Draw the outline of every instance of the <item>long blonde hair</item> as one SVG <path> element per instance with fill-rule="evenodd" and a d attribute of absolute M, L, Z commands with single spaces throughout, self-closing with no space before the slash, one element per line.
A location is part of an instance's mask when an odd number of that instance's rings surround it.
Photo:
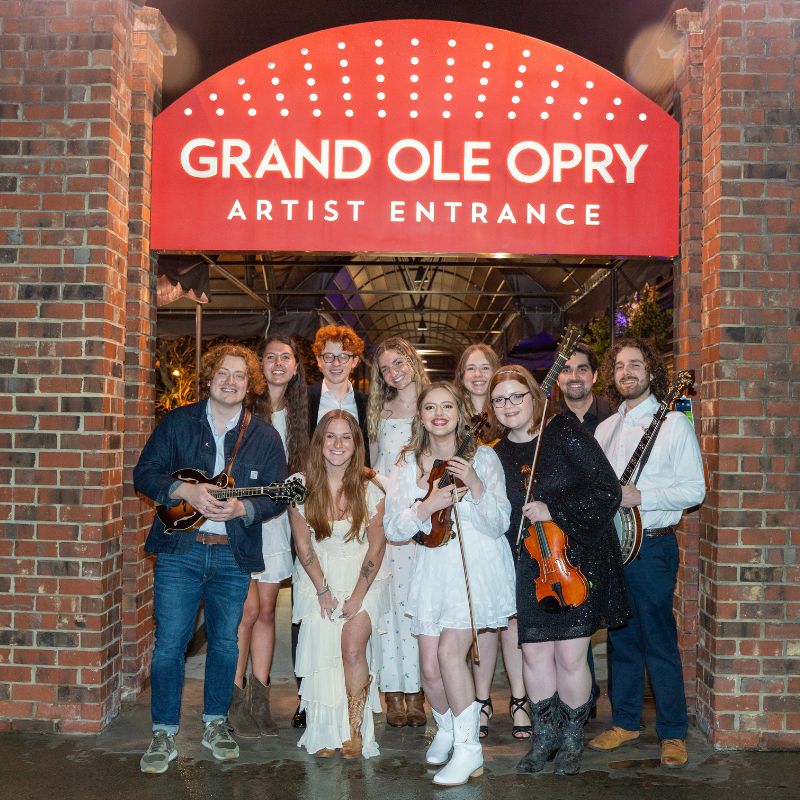
<path fill-rule="evenodd" d="M 433 391 L 439 389 L 444 389 L 454 398 L 458 412 L 458 420 L 455 435 L 457 448 L 465 438 L 470 425 L 471 418 L 467 413 L 463 395 L 453 383 L 445 381 L 430 383 L 420 391 L 417 400 L 417 413 L 412 424 L 412 433 L 410 442 L 402 449 L 398 458 L 398 463 L 402 463 L 409 453 L 413 455 L 422 475 L 422 458 L 424 454 L 430 451 L 430 436 L 421 421 L 421 410 L 428 395 Z M 474 456 L 478 443 L 473 436 L 462 454 L 463 459 L 469 460 Z"/>
<path fill-rule="evenodd" d="M 397 389 L 387 384 L 380 370 L 379 361 L 380 356 L 388 350 L 396 351 L 411 367 L 413 374 L 412 380 L 416 385 L 418 392 L 429 383 L 421 358 L 411 344 L 401 337 L 390 337 L 379 344 L 373 356 L 367 415 L 367 429 L 370 440 L 374 441 L 377 436 L 380 419 L 386 404 L 395 398 L 397 394 Z"/>
<path fill-rule="evenodd" d="M 318 423 L 311 438 L 305 472 L 306 494 L 304 507 L 306 521 L 314 532 L 317 542 L 330 537 L 332 532 L 332 519 L 341 499 L 345 500 L 345 512 L 349 512 L 351 526 L 344 541 L 356 540 L 362 543 L 364 536 L 359 534 L 367 520 L 366 483 L 374 478 L 375 472 L 365 466 L 365 455 L 363 438 L 357 420 L 348 412 L 338 409 L 327 412 Z M 331 422 L 337 419 L 345 420 L 353 437 L 354 453 L 346 468 L 339 494 L 335 498 L 331 496 L 327 474 L 327 463 L 323 456 L 324 437 Z"/>
<path fill-rule="evenodd" d="M 531 424 L 527 431 L 529 435 L 535 434 L 541 421 L 545 403 L 545 396 L 532 374 L 524 367 L 520 365 L 507 365 L 496 370 L 490 381 L 487 399 L 488 412 L 491 429 L 498 437 L 503 435 L 509 430 L 497 420 L 494 407 L 491 401 L 491 393 L 500 382 L 511 380 L 515 381 L 526 387 L 530 393 L 533 406 Z"/>

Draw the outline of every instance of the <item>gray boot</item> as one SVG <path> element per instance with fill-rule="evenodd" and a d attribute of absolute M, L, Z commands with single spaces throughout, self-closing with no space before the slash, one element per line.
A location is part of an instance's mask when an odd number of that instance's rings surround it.
<path fill-rule="evenodd" d="M 249 683 L 249 711 L 262 736 L 278 736 L 278 728 L 272 719 L 270 707 L 270 686 L 264 684 L 253 675 Z"/>
<path fill-rule="evenodd" d="M 592 695 L 585 703 L 575 710 L 559 700 L 559 710 L 562 723 L 562 730 L 561 743 L 554 764 L 554 773 L 564 775 L 573 775 L 579 773 L 584 743 L 583 730 L 591 712 L 592 702 Z"/>
<path fill-rule="evenodd" d="M 258 726 L 248 710 L 249 703 L 248 702 L 249 686 L 245 689 L 240 688 L 234 682 L 231 704 L 228 713 L 228 722 L 238 736 L 242 738 L 256 738 L 260 736 Z"/>
<path fill-rule="evenodd" d="M 531 717 L 533 729 L 533 736 L 529 752 L 516 764 L 516 771 L 522 773 L 535 773 L 540 772 L 557 751 L 561 737 L 558 694 L 556 692 L 552 697 L 535 703 L 531 702 Z"/>

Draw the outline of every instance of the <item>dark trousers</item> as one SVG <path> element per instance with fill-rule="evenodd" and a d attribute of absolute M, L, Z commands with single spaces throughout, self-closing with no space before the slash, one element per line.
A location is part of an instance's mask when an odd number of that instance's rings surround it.
<path fill-rule="evenodd" d="M 639 557 L 624 568 L 625 580 L 632 616 L 627 625 L 608 632 L 610 648 L 609 661 L 613 676 L 610 692 L 614 725 L 632 731 L 639 731 L 642 714 L 645 665 L 649 673 L 656 704 L 656 728 L 660 739 L 685 738 L 688 725 L 683 679 L 673 608 L 673 597 L 679 558 L 677 541 L 674 534 L 660 537 L 644 539 Z"/>

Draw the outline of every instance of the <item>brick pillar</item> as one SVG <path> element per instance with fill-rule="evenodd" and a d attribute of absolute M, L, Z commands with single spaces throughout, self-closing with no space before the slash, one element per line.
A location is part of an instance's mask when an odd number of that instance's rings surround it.
<path fill-rule="evenodd" d="M 683 34 L 680 50 L 676 53 L 675 112 L 680 123 L 681 141 L 680 254 L 674 268 L 674 370 L 695 369 L 699 400 L 702 395 L 702 379 L 700 364 L 701 248 L 702 220 L 702 118 L 703 40 L 699 14 L 683 11 L 677 12 L 677 27 Z M 693 513 L 684 515 L 678 534 L 681 558 L 675 595 L 675 609 L 689 711 L 693 710 L 697 686 L 698 546 L 699 514 Z M 693 403 L 696 429 L 700 432 L 700 402 Z"/>
<path fill-rule="evenodd" d="M 125 493 L 123 503 L 123 597 L 122 614 L 123 636 L 123 695 L 135 696 L 141 691 L 149 674 L 153 630 L 152 617 L 153 594 L 152 561 L 144 553 L 143 546 L 152 518 L 152 508 L 141 501 L 133 490 L 131 472 L 153 426 L 154 415 L 155 290 L 155 274 L 151 267 L 149 241 L 150 229 L 152 129 L 153 119 L 160 109 L 163 56 L 175 54 L 175 36 L 157 9 L 141 8 L 136 11 L 134 33 L 131 139 L 130 209 L 125 361 L 125 428 L 124 447 Z"/>
<path fill-rule="evenodd" d="M 138 325 L 127 320 L 131 130 L 131 94 L 135 0 L 1 0 L 0 68 L 3 98 L 0 160 L 0 352 L 0 514 L 4 535 L 0 543 L 0 728 L 96 732 L 118 712 L 121 698 L 122 642 L 123 479 L 126 400 L 124 367 L 127 330 Z M 145 245 L 139 241 L 131 253 L 140 268 Z M 133 221 L 147 218 L 140 192 Z"/>
<path fill-rule="evenodd" d="M 799 81 L 800 3 L 708 0 L 703 11 L 704 53 L 702 140 L 703 210 L 702 233 L 702 446 L 711 474 L 711 490 L 700 514 L 698 669 L 699 679 L 698 720 L 711 741 L 720 748 L 796 748 L 800 731 L 800 572 L 797 565 L 800 494 L 798 444 L 800 337 L 798 325 L 798 256 L 800 252 Z"/>

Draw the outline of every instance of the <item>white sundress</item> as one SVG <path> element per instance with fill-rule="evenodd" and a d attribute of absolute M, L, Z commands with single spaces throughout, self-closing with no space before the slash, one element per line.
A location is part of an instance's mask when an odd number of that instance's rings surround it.
<path fill-rule="evenodd" d="M 295 672 L 300 679 L 301 706 L 307 713 L 307 728 L 297 744 L 313 754 L 324 748 L 340 748 L 350 737 L 348 706 L 341 649 L 341 635 L 345 621 L 339 616 L 345 599 L 350 596 L 358 580 L 368 544 L 364 526 L 362 530 L 363 540 L 344 540 L 350 528 L 350 520 L 334 521 L 331 536 L 319 542 L 309 531 L 314 551 L 333 595 L 339 602 L 332 621 L 321 617 L 319 601 L 313 584 L 301 564 L 296 560 L 293 578 L 293 623 L 301 623 L 296 658 Z M 384 610 L 384 598 L 388 572 L 383 563 L 364 598 L 362 610 L 367 612 L 372 622 L 372 635 L 367 644 L 367 658 L 372 678 L 361 729 L 363 758 L 368 758 L 380 754 L 375 738 L 372 712 L 379 713 L 381 709 L 377 680 L 378 647 L 372 646 L 380 628 Z M 372 520 L 384 495 L 378 486 L 371 482 L 366 486 L 368 518 Z M 304 506 L 298 505 L 297 510 L 304 516 Z"/>
<path fill-rule="evenodd" d="M 417 545 L 413 542 L 387 542 L 385 558 L 390 575 L 388 581 L 386 611 L 383 622 L 384 634 L 380 636 L 380 656 L 379 689 L 384 692 L 417 693 L 421 687 L 418 641 L 411 633 L 411 619 L 406 613 L 409 584 Z M 383 475 L 390 475 L 400 451 L 411 439 L 412 419 L 380 419 L 376 440 L 377 450 L 377 462 L 373 467 Z"/>
<path fill-rule="evenodd" d="M 480 500 L 473 500 L 470 491 L 458 505 L 470 584 L 475 624 L 478 629 L 495 629 L 507 626 L 508 618 L 516 613 L 514 564 L 505 536 L 509 524 L 510 506 L 506 493 L 504 475 L 499 459 L 490 447 L 479 446 L 472 463 L 485 488 Z M 446 545 L 436 548 L 417 546 L 406 610 L 412 618 L 412 632 L 416 635 L 439 636 L 443 628 L 467 630 L 471 626 L 465 579 L 459 544 L 456 538 L 451 538 Z M 426 493 L 416 484 L 417 465 L 410 457 L 393 470 L 388 486 L 384 518 L 385 534 L 390 541 L 405 541 L 419 531 L 430 532 L 430 520 L 419 521 L 416 514 L 417 499 Z"/>
<path fill-rule="evenodd" d="M 291 530 L 288 511 L 284 510 L 281 514 L 262 523 L 262 552 L 265 568 L 262 572 L 251 573 L 252 579 L 265 583 L 278 583 L 292 575 Z M 286 409 L 282 409 L 271 414 L 271 422 L 279 434 L 285 451 L 287 438 Z"/>

